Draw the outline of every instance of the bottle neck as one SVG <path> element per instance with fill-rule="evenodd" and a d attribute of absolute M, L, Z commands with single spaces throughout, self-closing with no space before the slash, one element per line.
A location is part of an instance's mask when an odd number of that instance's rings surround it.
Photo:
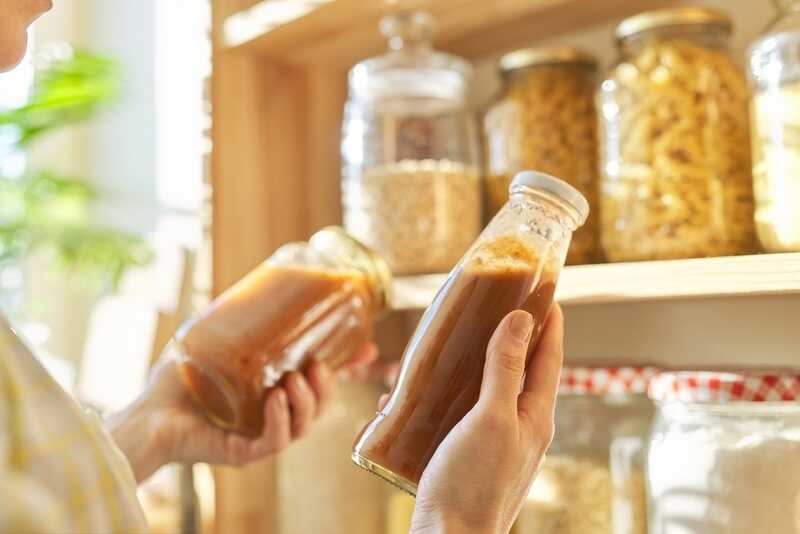
<path fill-rule="evenodd" d="M 534 202 L 546 209 L 551 219 L 557 222 L 566 232 L 574 232 L 581 224 L 581 218 L 578 210 L 569 203 L 555 195 L 548 193 L 544 191 L 524 186 L 517 186 L 510 191 L 510 199 Z"/>
<path fill-rule="evenodd" d="M 391 270 L 385 260 L 378 254 L 349 235 L 342 229 L 338 227 L 328 227 L 317 232 L 309 239 L 309 244 L 333 264 L 345 269 L 353 270 L 362 274 L 369 294 L 371 307 L 376 314 L 386 311 L 390 304 L 392 280 Z"/>

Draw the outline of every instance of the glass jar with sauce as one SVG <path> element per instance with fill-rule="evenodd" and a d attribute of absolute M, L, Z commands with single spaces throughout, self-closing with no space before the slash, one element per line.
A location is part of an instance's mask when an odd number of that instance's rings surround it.
<path fill-rule="evenodd" d="M 753 156 L 753 172 L 756 207 L 755 221 L 759 239 L 766 250 L 773 252 L 800 251 L 800 0 L 774 0 L 780 14 L 767 29 L 764 35 L 749 48 L 750 79 L 753 92 L 751 103 L 751 116 Z"/>
<path fill-rule="evenodd" d="M 504 316 L 515 309 L 525 309 L 534 316 L 534 329 L 530 350 L 537 344 L 549 310 L 573 231 L 585 221 L 589 210 L 587 200 L 569 184 L 545 174 L 530 171 L 519 173 L 512 181 L 509 200 L 453 270 L 425 313 L 404 354 L 400 374 L 387 403 L 357 438 L 352 456 L 354 462 L 414 495 L 421 474 L 441 441 L 474 405 L 478 398 L 488 341 Z"/>
<path fill-rule="evenodd" d="M 626 367 L 565 367 L 562 373 L 556 412 L 554 441 L 523 505 L 515 527 L 515 534 L 647 534 L 647 505 L 644 464 L 649 430 L 655 410 L 646 393 L 648 384 L 655 371 L 650 368 Z"/>
<path fill-rule="evenodd" d="M 381 30 L 388 39 L 389 50 L 386 54 L 358 63 L 349 72 L 349 95 L 344 111 L 342 139 L 342 197 L 344 226 L 348 232 L 384 257 L 395 274 L 448 272 L 474 241 L 481 229 L 481 187 L 478 163 L 478 141 L 474 115 L 467 109 L 466 101 L 473 73 L 471 65 L 464 59 L 437 51 L 432 46 L 434 19 L 424 11 L 392 15 L 381 21 Z"/>
<path fill-rule="evenodd" d="M 663 373 L 651 382 L 650 395 L 658 405 L 658 414 L 652 429 L 647 462 L 650 523 L 650 534 L 750 534 L 754 533 L 795 534 L 800 531 L 800 391 L 800 374 L 758 374 L 748 375 L 712 372 Z"/>
<path fill-rule="evenodd" d="M 286 372 L 300 370 L 312 359 L 323 361 L 335 368 L 348 360 L 355 350 L 371 338 L 374 318 L 387 307 L 391 278 L 388 267 L 380 257 L 335 226 L 318 231 L 307 241 L 287 244 L 220 296 L 201 314 L 181 326 L 169 350 L 178 354 L 181 376 L 195 400 L 205 409 L 212 420 L 221 427 L 247 435 L 258 435 L 263 427 L 263 404 L 266 392 L 277 384 Z"/>
<path fill-rule="evenodd" d="M 509 184 L 514 174 L 525 169 L 534 169 L 559 177 L 577 188 L 589 201 L 591 211 L 586 223 L 574 234 L 567 257 L 567 264 L 586 264 L 596 260 L 599 247 L 596 207 L 598 182 L 597 159 L 597 118 L 594 101 L 597 67 L 596 58 L 578 49 L 566 45 L 523 49 L 507 54 L 500 59 L 500 69 L 503 81 L 501 93 L 486 112 L 483 121 L 485 152 L 486 184 L 489 215 L 493 216 L 507 201 Z"/>
<path fill-rule="evenodd" d="M 731 255 L 754 252 L 757 247 L 754 225 L 747 82 L 741 69 L 735 64 L 728 50 L 731 22 L 727 15 L 711 8 L 686 6 L 640 14 L 624 20 L 615 31 L 621 57 L 599 90 L 601 179 L 600 208 L 602 248 L 609 261 L 634 261 Z"/>

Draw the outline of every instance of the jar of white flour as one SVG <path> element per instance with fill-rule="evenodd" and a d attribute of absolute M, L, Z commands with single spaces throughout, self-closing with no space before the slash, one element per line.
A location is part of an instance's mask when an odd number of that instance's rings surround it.
<path fill-rule="evenodd" d="M 800 534 L 800 374 L 775 374 L 743 375 L 728 373 L 685 372 L 659 374 L 650 384 L 649 393 L 660 409 L 653 427 L 647 462 L 650 534 Z"/>

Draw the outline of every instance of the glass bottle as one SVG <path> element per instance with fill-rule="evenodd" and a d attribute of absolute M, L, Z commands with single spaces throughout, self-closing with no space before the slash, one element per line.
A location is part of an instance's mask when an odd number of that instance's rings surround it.
<path fill-rule="evenodd" d="M 180 373 L 191 394 L 218 426 L 248 435 L 259 435 L 263 426 L 263 401 L 268 390 L 276 385 L 286 372 L 300 370 L 313 359 L 325 362 L 335 368 L 348 360 L 355 350 L 371 338 L 374 318 L 387 307 L 391 277 L 388 268 L 382 259 L 338 228 L 330 227 L 317 232 L 306 242 L 289 243 L 277 250 L 272 256 L 213 301 L 205 311 L 181 326 L 169 350 L 178 355 Z"/>
<path fill-rule="evenodd" d="M 751 113 L 754 188 L 756 204 L 755 220 L 759 239 L 766 250 L 774 252 L 800 251 L 800 0 L 773 0 L 779 13 L 758 40 L 752 44 L 748 52 L 750 81 L 752 90 Z"/>
<path fill-rule="evenodd" d="M 348 232 L 383 256 L 395 274 L 405 274 L 449 271 L 480 232 L 481 198 L 476 130 L 473 117 L 466 107 L 466 99 L 473 68 L 463 59 L 432 50 L 433 18 L 422 11 L 388 16 L 381 23 L 381 30 L 388 39 L 389 53 L 354 65 L 349 74 L 349 96 L 344 113 L 342 149 L 342 193 L 344 225 Z"/>
<path fill-rule="evenodd" d="M 549 310 L 573 231 L 585 221 L 588 213 L 588 202 L 575 188 L 558 179 L 542 173 L 529 171 L 520 173 L 512 181 L 509 201 L 490 223 L 454 269 L 423 316 L 405 351 L 400 374 L 387 403 L 357 438 L 352 456 L 354 462 L 414 495 L 422 472 L 439 444 L 459 420 L 472 408 L 478 397 L 488 341 L 501 319 L 513 309 L 525 309 L 533 315 L 534 325 L 531 348 L 537 344 Z"/>
<path fill-rule="evenodd" d="M 727 14 L 704 7 L 679 7 L 635 15 L 621 22 L 615 33 L 621 57 L 599 89 L 601 182 L 601 244 L 609 261 L 633 261 L 731 255 L 756 251 L 750 151 L 747 84 L 741 69 L 735 64 L 727 48 L 732 25 Z"/>
<path fill-rule="evenodd" d="M 596 59 L 581 50 L 566 45 L 520 49 L 500 58 L 500 68 L 503 84 L 501 91 L 484 116 L 483 124 L 488 211 L 492 217 L 507 201 L 509 184 L 514 174 L 525 169 L 534 169 L 559 177 L 577 188 L 588 200 L 592 210 L 586 222 L 574 235 L 567 257 L 567 264 L 584 264 L 596 261 L 599 249 L 599 240 L 596 211 L 598 181 L 597 158 L 597 118 L 594 101 L 597 69 Z"/>

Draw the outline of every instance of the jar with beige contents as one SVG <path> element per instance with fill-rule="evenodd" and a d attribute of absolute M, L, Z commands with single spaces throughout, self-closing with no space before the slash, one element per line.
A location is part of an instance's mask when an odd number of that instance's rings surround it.
<path fill-rule="evenodd" d="M 748 118 L 748 91 L 743 73 L 726 50 L 732 24 L 726 15 L 710 8 L 680 7 L 636 15 L 620 23 L 615 33 L 622 56 L 600 88 L 598 105 L 601 113 L 601 239 L 604 252 L 610 261 L 629 261 L 729 255 L 753 252 L 756 248 Z"/>
<path fill-rule="evenodd" d="M 522 49 L 503 56 L 499 62 L 503 85 L 499 95 L 487 111 L 483 120 L 487 196 L 489 214 L 494 215 L 508 200 L 508 187 L 514 174 L 524 169 L 534 169 L 559 177 L 577 188 L 588 200 L 591 211 L 586 222 L 573 237 L 567 257 L 567 264 L 590 263 L 598 258 L 599 246 L 596 206 L 598 181 L 597 174 L 596 116 L 594 102 L 597 63 L 593 57 L 578 49 L 566 46 L 553 46 Z"/>
<path fill-rule="evenodd" d="M 478 167 L 478 147 L 474 118 L 465 107 L 472 67 L 461 58 L 435 51 L 431 44 L 434 20 L 423 11 L 390 15 L 381 22 L 381 29 L 388 39 L 389 51 L 384 55 L 361 62 L 352 68 L 349 75 L 350 89 L 344 115 L 342 149 L 342 196 L 344 225 L 350 233 L 382 255 L 396 275 L 450 271 L 480 232 L 481 194 Z"/>
<path fill-rule="evenodd" d="M 645 395 L 649 380 L 656 372 L 650 368 L 626 367 L 566 367 L 562 372 L 556 416 L 555 437 L 541 470 L 524 503 L 515 528 L 515 534 L 647 534 L 647 507 L 644 464 L 649 428 L 654 412 L 653 404 Z"/>
<path fill-rule="evenodd" d="M 756 203 L 756 223 L 759 239 L 766 250 L 774 252 L 800 251 L 800 0 L 773 0 L 780 13 L 762 36 L 749 49 L 749 71 L 752 89 L 751 113 L 754 187 Z"/>

